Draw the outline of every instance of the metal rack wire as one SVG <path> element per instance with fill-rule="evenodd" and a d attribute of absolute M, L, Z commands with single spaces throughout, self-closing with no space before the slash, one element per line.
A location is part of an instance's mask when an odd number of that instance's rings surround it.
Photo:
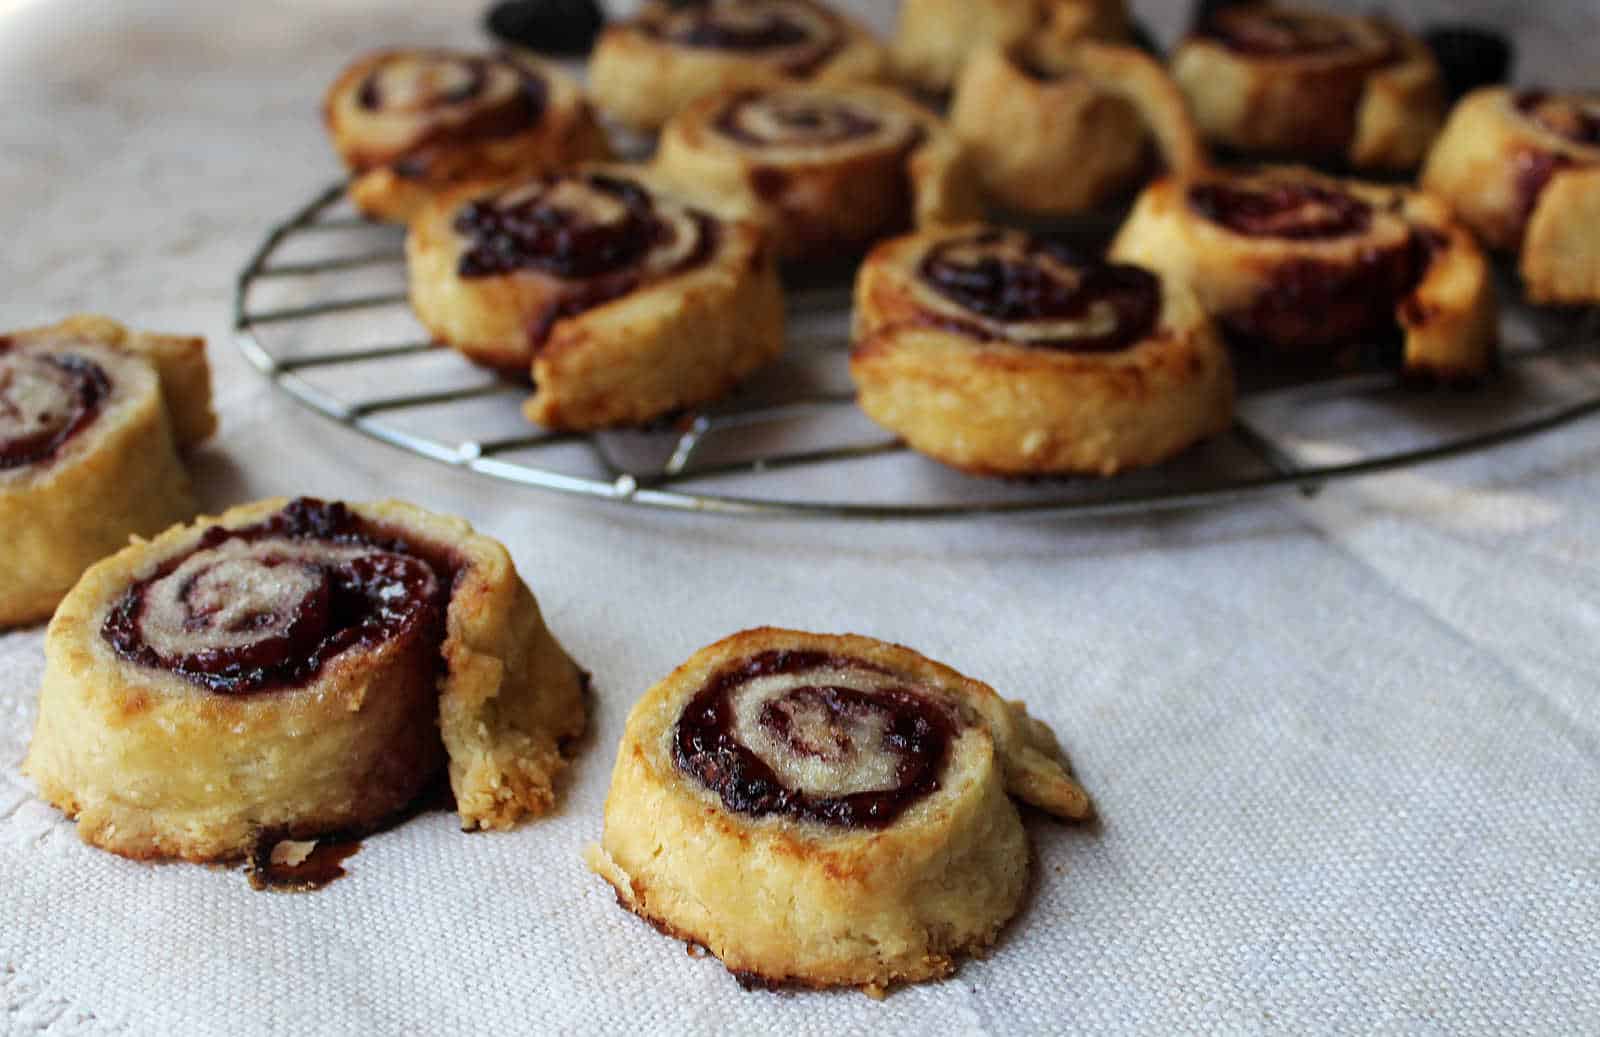
<path fill-rule="evenodd" d="M 301 404 L 362 434 L 419 455 L 505 482 L 645 506 L 733 515 L 906 518 L 1039 512 L 1094 516 L 1194 507 L 1289 490 L 1313 494 L 1329 483 L 1455 457 L 1548 431 L 1600 411 L 1600 311 L 1552 314 L 1514 305 L 1507 316 L 1506 376 L 1488 391 L 1415 394 L 1389 372 L 1364 372 L 1314 381 L 1247 386 L 1231 433 L 1165 466 L 1116 478 L 1012 482 L 965 477 L 920 458 L 859 415 L 844 374 L 849 294 L 844 284 L 820 284 L 790 293 L 791 341 L 787 360 L 725 401 L 650 430 L 580 434 L 545 430 L 521 422 L 517 405 L 528 389 L 481 371 L 447 350 L 436 349 L 408 311 L 401 232 L 365 222 L 345 204 L 343 186 L 336 184 L 272 228 L 238 277 L 233 318 L 238 346 L 254 366 Z M 1385 427 L 1410 434 L 1373 440 L 1372 407 L 1383 410 Z"/>

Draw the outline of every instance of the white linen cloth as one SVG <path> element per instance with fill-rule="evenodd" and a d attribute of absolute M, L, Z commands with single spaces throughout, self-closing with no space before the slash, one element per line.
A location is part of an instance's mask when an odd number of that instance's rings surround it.
<path fill-rule="evenodd" d="M 705 1032 L 808 1034 L 1038 1032 L 1600 1033 L 1600 513 L 1600 422 L 1461 461 L 1246 507 L 1083 523 L 1044 519 L 923 524 L 744 521 L 647 512 L 489 483 L 343 432 L 276 394 L 234 351 L 227 332 L 231 280 L 265 227 L 337 174 L 315 114 L 322 87 L 351 55 L 382 43 L 473 42 L 480 4 L 121 4 L 0 2 L 0 208 L 0 327 L 29 326 L 76 310 L 105 311 L 142 327 L 209 334 L 223 426 L 197 461 L 209 509 L 268 495 L 397 496 L 465 517 L 509 545 L 558 636 L 595 675 L 594 726 L 554 815 L 508 834 L 461 835 L 449 814 L 429 813 L 368 839 L 343 879 L 310 896 L 253 893 L 238 870 L 133 863 L 87 847 L 18 773 L 33 719 L 43 631 L 0 635 L 0 1034 L 106 1034 Z M 1085 828 L 1029 817 L 1038 874 L 1028 902 L 989 959 L 967 963 L 952 980 L 899 990 L 880 1004 L 858 994 L 747 994 L 711 959 L 698 960 L 620 909 L 579 855 L 597 835 L 615 747 L 632 701 L 696 647 L 758 623 L 864 633 L 910 644 L 1027 702 L 1058 731 L 1103 820 Z M 1574 2 L 1568 36 L 1594 43 L 1593 13 Z M 888 1 L 860 5 L 886 24 Z"/>

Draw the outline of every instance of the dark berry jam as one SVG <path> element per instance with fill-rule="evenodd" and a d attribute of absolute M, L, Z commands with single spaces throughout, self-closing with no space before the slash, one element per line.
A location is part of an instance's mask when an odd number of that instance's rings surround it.
<path fill-rule="evenodd" d="M 303 685 L 341 652 L 416 636 L 435 644 L 442 640 L 452 574 L 448 559 L 428 556 L 373 528 L 341 504 L 301 498 L 264 522 L 235 529 L 211 527 L 191 550 L 164 563 L 154 574 L 133 584 L 111 608 L 101 634 L 119 655 L 137 664 L 166 670 L 213 692 L 236 695 Z"/>
<path fill-rule="evenodd" d="M 975 237 L 951 239 L 931 249 L 920 266 L 920 277 L 939 294 L 976 315 L 1007 324 L 1081 321 L 1090 317 L 1093 307 L 1109 307 L 1114 319 L 1104 332 L 1067 337 L 1017 338 L 1018 343 L 1077 352 L 1115 352 L 1149 336 L 1156 324 L 1161 304 L 1161 284 L 1154 275 L 1138 267 L 1084 260 L 1054 241 L 998 232 L 986 232 Z"/>
<path fill-rule="evenodd" d="M 101 367 L 87 359 L 70 353 L 14 353 L 7 342 L 0 338 L 0 471 L 29 466 L 49 460 L 70 440 L 94 422 L 111 390 L 110 381 Z"/>
<path fill-rule="evenodd" d="M 1311 259 L 1297 259 L 1275 265 L 1253 305 L 1242 311 L 1221 315 L 1222 324 L 1236 340 L 1281 349 L 1314 349 L 1348 345 L 1366 336 L 1387 334 L 1395 328 L 1396 306 L 1414 288 L 1426 263 L 1418 249 L 1404 247 L 1398 249 L 1366 251 L 1353 264 Z"/>
<path fill-rule="evenodd" d="M 548 177 L 532 188 L 525 198 L 507 204 L 502 196 L 492 196 L 466 204 L 455 217 L 454 229 L 470 241 L 459 262 L 458 273 L 465 278 L 496 276 L 523 270 L 535 270 L 565 279 L 588 279 L 637 267 L 652 250 L 673 245 L 677 233 L 695 233 L 700 240 L 688 251 L 681 269 L 704 261 L 715 241 L 714 220 L 696 213 L 688 226 L 662 219 L 650 192 L 636 183 L 614 177 L 592 174 L 579 178 Z M 580 205 L 556 205 L 550 201 L 552 190 L 561 182 L 578 183 L 599 200 L 614 199 L 616 214 L 602 220 Z"/>
<path fill-rule="evenodd" d="M 1193 185 L 1188 192 L 1188 204 L 1199 215 L 1240 235 L 1305 241 L 1330 239 L 1364 233 L 1371 226 L 1372 208 L 1368 203 L 1335 188 L 1309 183 L 1285 182 L 1262 185 L 1241 183 L 1213 182 Z"/>
<path fill-rule="evenodd" d="M 956 732 L 956 722 L 946 708 L 909 688 L 857 689 L 820 684 L 796 686 L 762 704 L 757 723 L 784 751 L 837 765 L 860 753 L 883 754 L 892 764 L 892 787 L 829 796 L 791 787 L 742 741 L 735 729 L 733 694 L 751 681 L 775 675 L 800 674 L 823 668 L 883 672 L 870 664 L 809 651 L 766 651 L 722 670 L 693 698 L 680 717 L 673 736 L 675 764 L 720 797 L 727 810 L 752 816 L 778 815 L 846 828 L 883 828 L 923 797 L 936 790 Z M 858 744 L 849 732 L 861 730 L 877 731 L 877 744 Z"/>

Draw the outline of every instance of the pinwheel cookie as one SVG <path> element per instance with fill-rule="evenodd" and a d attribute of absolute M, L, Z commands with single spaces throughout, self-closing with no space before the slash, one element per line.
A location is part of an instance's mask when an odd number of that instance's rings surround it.
<path fill-rule="evenodd" d="M 38 719 L 25 767 L 46 798 L 75 819 L 84 841 L 128 857 L 226 861 L 250 854 L 262 839 L 304 839 L 377 825 L 407 806 L 446 765 L 463 826 L 498 829 L 547 810 L 555 776 L 566 766 L 562 745 L 583 730 L 582 674 L 554 641 L 503 547 L 459 521 L 393 501 L 354 506 L 303 499 L 256 502 L 129 547 L 90 569 L 63 603 L 49 629 Z"/>
<path fill-rule="evenodd" d="M 714 399 L 782 350 L 783 306 L 772 252 L 759 226 L 718 218 L 659 188 L 645 171 L 605 167 L 537 178 L 494 189 L 465 188 L 429 207 L 412 225 L 407 245 L 412 307 L 434 336 L 481 363 L 534 379 L 535 393 L 525 408 L 530 419 L 554 428 L 589 428 L 642 423 L 665 413 Z"/>
<path fill-rule="evenodd" d="M 1493 249 L 1517 253 L 1528 294 L 1537 303 L 1580 303 L 1600 301 L 1600 95 L 1491 88 L 1472 93 L 1457 105 L 1423 172 L 1423 188 L 1443 200 Z"/>
<path fill-rule="evenodd" d="M 1361 170 L 1407 170 L 1420 164 L 1444 120 L 1446 97 L 1441 71 L 1425 44 L 1394 24 L 1378 16 L 1348 15 L 1262 3 L 1229 5 L 1217 11 L 1175 51 L 1172 73 L 1189 100 L 1202 131 L 1211 141 L 1242 153 L 1309 161 L 1339 161 Z"/>
<path fill-rule="evenodd" d="M 1235 339 L 1275 365 L 1314 367 L 1345 362 L 1351 352 L 1399 339 L 1402 369 L 1411 375 L 1452 380 L 1477 378 L 1493 368 L 1498 337 L 1497 306 L 1488 264 L 1474 240 L 1437 199 L 1409 189 L 1327 177 L 1302 168 L 1280 167 L 1241 173 L 1211 172 L 1187 181 L 1165 178 L 1143 192 L 1109 252 L 1114 260 L 1143 265 L 1191 285 L 1202 306 Z"/>
<path fill-rule="evenodd" d="M 737 90 L 700 99 L 673 118 L 663 132 L 655 169 L 685 195 L 726 216 L 755 222 L 767 228 L 780 255 L 789 259 L 826 258 L 860 252 L 876 240 L 922 225 L 968 221 L 981 215 L 982 203 L 975 177 L 955 140 L 935 115 L 888 89 L 865 85 L 825 87 L 793 84 Z"/>
<path fill-rule="evenodd" d="M 699 97 L 731 89 L 768 87 L 788 80 L 828 84 L 868 81 L 880 78 L 887 64 L 886 52 L 865 26 L 816 0 L 647 0 L 634 18 L 607 27 L 596 48 L 590 68 L 591 89 L 603 110 L 627 127 L 652 132 Z"/>
<path fill-rule="evenodd" d="M 977 225 L 925 232 L 883 243 L 869 255 L 857 279 L 854 344 L 849 365 L 861 408 L 874 420 L 898 434 L 914 449 L 973 474 L 1032 475 L 1083 473 L 1104 475 L 1156 463 L 1227 427 L 1232 417 L 1234 375 L 1222 340 L 1183 282 L 1137 266 L 1086 259 L 1050 239 Z"/>
<path fill-rule="evenodd" d="M 396 49 L 369 54 L 347 68 L 329 90 L 324 103 L 324 117 L 334 145 L 352 174 L 350 198 L 360 210 L 377 219 L 405 223 L 428 199 L 461 182 L 504 179 L 606 157 L 608 146 L 577 83 L 554 66 L 522 54 L 477 55 L 438 49 Z"/>
<path fill-rule="evenodd" d="M 0 626 L 45 620 L 89 565 L 123 547 L 131 535 L 150 535 L 192 516 L 196 507 L 179 451 L 208 437 L 214 429 L 209 372 L 202 339 L 134 332 L 105 317 L 78 316 L 49 327 L 0 335 L 0 528 L 6 532 L 0 547 Z"/>
<path fill-rule="evenodd" d="M 1048 728 L 986 686 L 903 647 L 854 636 L 828 636 L 766 628 L 736 634 L 697 653 L 644 696 L 629 716 L 607 798 L 603 843 L 590 851 L 590 865 L 615 888 L 619 902 L 668 934 L 703 945 L 747 984 L 859 987 L 879 995 L 889 984 L 944 977 L 960 957 L 985 950 L 1022 901 L 1029 871 L 1029 849 L 1013 796 L 1064 819 L 1085 819 L 1092 811 L 1087 795 L 1069 775 Z"/>

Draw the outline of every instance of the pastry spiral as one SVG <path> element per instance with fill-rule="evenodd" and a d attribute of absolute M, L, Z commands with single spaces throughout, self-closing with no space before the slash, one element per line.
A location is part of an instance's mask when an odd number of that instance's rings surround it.
<path fill-rule="evenodd" d="M 25 767 L 47 799 L 75 819 L 84 841 L 125 856 L 223 860 L 245 856 L 261 838 L 302 839 L 380 824 L 415 799 L 448 760 L 449 778 L 464 827 L 501 828 L 549 808 L 554 778 L 565 765 L 561 745 L 583 729 L 582 674 L 545 629 L 535 601 L 502 546 L 453 520 L 396 501 L 354 506 L 299 498 L 258 502 L 136 544 L 91 568 L 59 608 L 49 630 L 38 720 Z"/>
<path fill-rule="evenodd" d="M 959 956 L 987 948 L 1021 903 L 1030 862 L 1026 836 L 1011 796 L 1063 818 L 1083 819 L 1092 812 L 1087 796 L 1068 774 L 1048 728 L 982 684 L 902 647 L 856 636 L 828 636 L 766 628 L 742 632 L 700 651 L 646 694 L 630 713 L 607 797 L 603 843 L 589 852 L 590 865 L 614 887 L 620 903 L 670 935 L 705 946 L 746 984 L 862 987 L 877 994 L 891 984 L 948 975 Z"/>
<path fill-rule="evenodd" d="M 902 0 L 894 48 L 894 62 L 898 73 L 925 91 L 938 94 L 954 88 L 969 60 L 979 51 L 991 47 L 1005 49 L 1029 40 L 1061 45 L 1087 39 L 1122 40 L 1130 34 L 1126 0 Z"/>
<path fill-rule="evenodd" d="M 1491 248 L 1520 254 L 1521 273 L 1531 300 L 1544 303 L 1600 302 L 1600 95 L 1489 88 L 1471 94 L 1456 106 L 1422 173 L 1423 188 L 1451 205 L 1459 219 L 1472 228 Z"/>
<path fill-rule="evenodd" d="M 1182 95 L 1159 64 L 1136 49 L 1108 44 L 1077 43 L 1065 48 L 1035 39 L 1006 47 L 990 46 L 977 51 L 961 77 L 952 103 L 951 124 L 990 196 L 1008 208 L 1030 214 L 1067 214 L 1092 209 L 1135 185 L 1146 167 L 1147 142 L 1153 138 L 1167 169 L 1185 176 L 1206 164 L 1205 150 Z"/>
<path fill-rule="evenodd" d="M 1011 231 L 974 226 L 916 234 L 884 243 L 870 254 L 857 280 L 854 343 L 849 365 L 861 408 L 875 421 L 900 435 L 915 450 L 974 474 L 1030 475 L 1076 473 L 1110 474 L 1162 460 L 1227 427 L 1232 417 L 1233 381 L 1229 357 L 1212 325 L 1182 281 L 1133 266 L 1082 260 L 1054 242 Z"/>
<path fill-rule="evenodd" d="M 959 147 L 936 116 L 889 90 L 866 85 L 827 87 L 794 84 L 726 92 L 700 99 L 674 117 L 663 131 L 655 169 L 686 195 L 731 218 L 746 219 L 766 227 L 780 256 L 789 259 L 823 258 L 860 251 L 878 239 L 921 225 L 968 221 L 982 214 L 978 189 Z"/>
<path fill-rule="evenodd" d="M 455 184 L 528 175 L 608 156 L 607 143 L 577 83 L 554 66 L 520 54 L 477 55 L 439 49 L 382 51 L 362 58 L 347 68 L 330 88 L 324 102 L 324 117 L 335 147 L 351 173 L 350 198 L 359 209 L 375 219 L 406 223 L 427 200 Z"/>
<path fill-rule="evenodd" d="M 179 451 L 208 437 L 215 426 L 203 339 L 136 333 L 106 318 L 79 316 L 46 328 L 0 335 L 0 528 L 7 532 L 0 546 L 0 627 L 43 620 L 91 564 L 123 547 L 132 535 L 149 535 L 193 515 L 196 507 Z"/>
<path fill-rule="evenodd" d="M 1242 4 L 1220 8 L 1174 53 L 1173 73 L 1207 139 L 1243 153 L 1316 161 L 1339 161 L 1361 170 L 1407 170 L 1418 166 L 1443 122 L 1446 101 L 1442 77 L 1434 58 L 1422 42 L 1386 20 L 1373 16 L 1351 16 L 1264 4 Z"/>
<path fill-rule="evenodd" d="M 642 171 L 616 167 L 545 176 L 494 190 L 464 189 L 427 208 L 413 224 L 407 242 L 412 308 L 434 336 L 482 364 L 532 376 L 536 390 L 525 409 L 529 419 L 552 428 L 590 428 L 637 423 L 715 398 L 783 349 L 783 306 L 773 255 L 758 226 L 716 218 L 658 190 Z"/>
<path fill-rule="evenodd" d="M 648 0 L 632 20 L 609 26 L 601 36 L 589 68 L 593 94 L 602 109 L 626 127 L 653 132 L 697 98 L 729 89 L 766 87 L 794 79 L 829 85 L 880 79 L 887 63 L 886 52 L 866 27 L 815 0 Z"/>
<path fill-rule="evenodd" d="M 1403 369 L 1409 374 L 1449 380 L 1471 379 L 1486 374 L 1493 364 L 1498 333 L 1497 307 L 1488 265 L 1478 245 L 1435 198 L 1403 188 L 1330 178 L 1300 168 L 1284 167 L 1240 174 L 1210 173 L 1187 182 L 1167 177 L 1143 192 L 1109 252 L 1114 260 L 1139 264 L 1191 285 L 1202 305 L 1238 343 L 1247 344 L 1281 364 L 1316 366 L 1337 360 L 1350 349 L 1377 344 L 1400 335 Z"/>

